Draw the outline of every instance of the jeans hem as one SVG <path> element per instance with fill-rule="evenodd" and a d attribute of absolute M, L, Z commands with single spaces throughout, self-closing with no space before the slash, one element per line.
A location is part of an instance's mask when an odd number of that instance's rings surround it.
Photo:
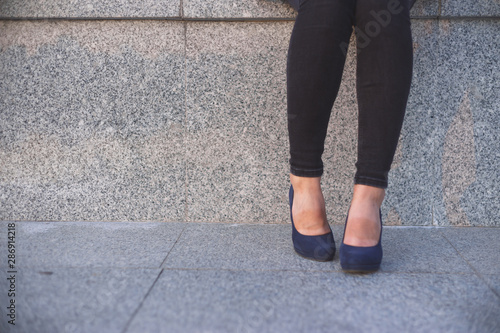
<path fill-rule="evenodd" d="M 310 170 L 300 169 L 292 167 L 290 167 L 290 173 L 294 175 L 294 176 L 303 177 L 321 177 L 323 173 L 323 169 L 316 169 Z"/>
<path fill-rule="evenodd" d="M 385 189 L 388 187 L 388 183 L 386 180 L 382 180 L 368 177 L 355 177 L 354 179 L 354 183 L 358 185 L 364 185 L 376 187 L 380 188 Z"/>

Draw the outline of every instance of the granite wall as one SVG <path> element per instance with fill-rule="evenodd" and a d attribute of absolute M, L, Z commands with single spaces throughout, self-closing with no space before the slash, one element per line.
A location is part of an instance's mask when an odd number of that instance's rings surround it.
<path fill-rule="evenodd" d="M 1 0 L 0 5 L 0 220 L 71 221 L 194 221 L 288 223 L 288 141 L 286 125 L 286 59 L 288 43 L 296 12 L 283 0 L 202 1 L 198 0 L 71 0 Z M 500 144 L 499 61 L 500 3 L 496 0 L 418 0 L 412 11 L 414 46 L 414 75 L 407 115 L 390 177 L 390 186 L 383 209 L 386 225 L 423 225 L 500 226 Z M 356 154 L 357 112 L 355 89 L 355 47 L 350 46 L 341 89 L 332 113 L 324 158 L 326 168 L 323 183 L 330 222 L 343 223 L 349 202 Z"/>

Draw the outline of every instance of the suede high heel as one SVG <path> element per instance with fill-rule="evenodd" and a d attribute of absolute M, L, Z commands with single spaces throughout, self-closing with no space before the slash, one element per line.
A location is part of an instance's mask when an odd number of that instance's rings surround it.
<path fill-rule="evenodd" d="M 336 249 L 332 231 L 330 227 L 330 232 L 322 235 L 304 235 L 298 232 L 294 225 L 292 213 L 293 198 L 294 194 L 293 187 L 290 185 L 289 196 L 290 213 L 292 225 L 292 239 L 295 252 L 305 258 L 317 261 L 331 261 L 334 257 Z"/>
<path fill-rule="evenodd" d="M 345 229 L 347 225 L 348 215 L 346 219 L 343 238 L 339 249 L 340 263 L 343 270 L 352 273 L 365 273 L 374 272 L 379 269 L 383 255 L 381 243 L 382 231 L 382 220 L 381 211 L 379 211 L 381 226 L 379 240 L 377 245 L 369 247 L 360 247 L 344 244 Z"/>

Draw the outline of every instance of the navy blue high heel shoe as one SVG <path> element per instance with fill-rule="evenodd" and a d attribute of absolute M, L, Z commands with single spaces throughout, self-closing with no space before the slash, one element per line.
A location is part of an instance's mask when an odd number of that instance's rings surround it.
<path fill-rule="evenodd" d="M 303 235 L 297 231 L 294 225 L 292 213 L 293 198 L 294 194 L 293 187 L 290 185 L 289 196 L 290 213 L 292 224 L 292 240 L 296 253 L 305 258 L 318 261 L 331 261 L 334 257 L 336 249 L 332 231 L 327 233 L 322 235 Z"/>
<path fill-rule="evenodd" d="M 344 237 L 340 246 L 339 253 L 341 266 L 344 271 L 354 273 L 367 273 L 376 271 L 379 269 L 383 255 L 381 243 L 382 231 L 382 218 L 380 210 L 379 210 L 381 225 L 381 229 L 378 244 L 370 247 L 360 247 L 344 244 Z M 347 224 L 347 216 L 344 231 L 344 236 Z"/>

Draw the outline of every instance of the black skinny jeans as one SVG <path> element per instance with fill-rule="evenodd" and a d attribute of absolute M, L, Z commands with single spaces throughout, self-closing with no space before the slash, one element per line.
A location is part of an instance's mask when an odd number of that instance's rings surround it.
<path fill-rule="evenodd" d="M 299 10 L 290 40 L 287 62 L 287 88 L 288 122 L 290 149 L 290 171 L 293 175 L 305 177 L 320 177 L 323 172 L 322 154 L 331 111 L 339 89 L 349 42 L 353 27 L 356 35 L 357 53 L 356 88 L 358 103 L 358 152 L 354 183 L 386 188 L 388 184 L 388 175 L 401 130 L 411 83 L 413 59 L 413 51 L 408 0 L 289 0 Z"/>

